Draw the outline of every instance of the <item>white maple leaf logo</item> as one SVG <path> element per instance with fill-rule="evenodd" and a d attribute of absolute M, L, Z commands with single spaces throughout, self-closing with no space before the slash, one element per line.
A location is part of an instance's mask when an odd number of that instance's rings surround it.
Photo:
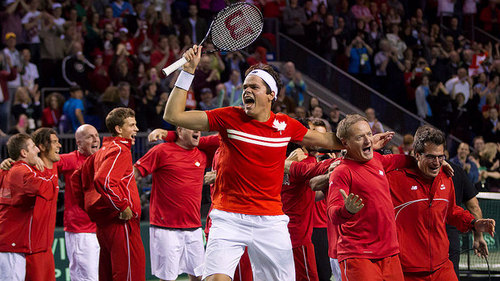
<path fill-rule="evenodd" d="M 281 131 L 284 131 L 287 125 L 285 121 L 283 121 L 281 122 L 276 119 L 273 122 L 273 128 L 277 129 L 277 131 L 280 131 L 281 134 Z"/>

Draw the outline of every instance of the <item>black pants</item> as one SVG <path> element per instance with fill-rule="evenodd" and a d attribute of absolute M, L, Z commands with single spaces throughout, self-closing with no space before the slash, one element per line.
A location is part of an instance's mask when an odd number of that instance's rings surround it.
<path fill-rule="evenodd" d="M 332 275 L 328 253 L 328 243 L 327 228 L 314 228 L 312 235 L 312 242 L 314 246 L 315 254 L 318 276 L 320 281 L 330 281 L 331 275 Z"/>

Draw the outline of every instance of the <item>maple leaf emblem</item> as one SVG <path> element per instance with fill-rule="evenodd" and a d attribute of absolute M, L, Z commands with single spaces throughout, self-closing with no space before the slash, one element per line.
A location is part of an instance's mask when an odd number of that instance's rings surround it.
<path fill-rule="evenodd" d="M 273 122 L 273 128 L 277 129 L 277 131 L 280 131 L 281 134 L 281 131 L 284 131 L 287 125 L 285 121 L 283 121 L 281 122 L 276 119 Z"/>

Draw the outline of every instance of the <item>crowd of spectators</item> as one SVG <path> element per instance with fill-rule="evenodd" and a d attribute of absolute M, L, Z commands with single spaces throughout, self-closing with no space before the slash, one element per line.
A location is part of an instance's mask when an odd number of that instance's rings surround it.
<path fill-rule="evenodd" d="M 163 109 L 177 75 L 164 77 L 160 70 L 178 59 L 185 50 L 204 37 L 213 16 L 227 5 L 223 0 L 200 1 L 190 0 L 131 1 L 89 0 L 4 0 L 0 9 L 1 42 L 0 65 L 0 133 L 30 132 L 40 126 L 51 127 L 68 134 L 85 121 L 104 132 L 103 117 L 115 107 L 124 106 L 136 110 L 140 131 L 146 131 L 160 127 L 173 128 L 162 119 Z M 265 18 L 276 18 L 283 32 L 378 91 L 441 129 L 472 145 L 472 139 L 480 135 L 486 143 L 498 143 L 500 128 L 498 117 L 500 94 L 500 44 L 493 41 L 485 44 L 468 40 L 467 33 L 473 23 L 497 36 L 500 30 L 500 10 L 494 1 L 477 1 L 337 0 L 248 0 L 260 8 Z M 216 52 L 203 55 L 187 100 L 187 107 L 206 110 L 228 105 L 241 105 L 242 79 L 247 68 L 254 63 L 268 63 L 266 53 L 274 51 L 276 38 L 271 34 L 265 34 L 248 50 L 248 54 L 238 52 L 222 54 Z M 338 107 L 324 108 L 316 98 L 308 98 L 306 84 L 292 62 L 285 62 L 279 70 L 284 85 L 272 110 L 297 117 L 322 119 L 333 131 L 341 118 Z M 384 130 L 373 109 L 364 109 L 375 133 Z M 209 50 L 214 47 L 208 43 L 205 48 Z M 55 92 L 49 88 L 62 88 Z"/>

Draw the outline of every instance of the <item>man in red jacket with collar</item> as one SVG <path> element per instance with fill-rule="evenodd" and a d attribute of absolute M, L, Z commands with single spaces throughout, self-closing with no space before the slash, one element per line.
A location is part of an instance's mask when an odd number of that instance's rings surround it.
<path fill-rule="evenodd" d="M 9 139 L 7 146 L 10 157 L 15 160 L 10 170 L 1 171 L 0 176 L 0 280 L 25 280 L 26 270 L 26 255 L 44 252 L 46 248 L 46 243 L 37 243 L 40 234 L 34 229 L 35 204 L 38 198 L 45 200 L 53 200 L 57 195 L 54 182 L 44 177 L 41 172 L 33 166 L 41 161 L 38 157 L 39 150 L 29 135 L 23 134 L 16 134 Z"/>
<path fill-rule="evenodd" d="M 493 237 L 495 221 L 491 219 L 475 219 L 468 211 L 456 206 L 453 182 L 441 169 L 445 157 L 444 153 L 445 137 L 442 132 L 429 126 L 422 126 L 416 132 L 413 145 L 419 168 L 401 169 L 392 171 L 386 174 L 390 184 L 392 199 L 394 206 L 397 230 L 400 247 L 400 257 L 405 280 L 457 280 L 452 263 L 448 258 L 449 243 L 446 232 L 445 223 L 451 224 L 461 231 L 466 232 L 472 229 L 479 232 L 489 232 Z"/>
<path fill-rule="evenodd" d="M 135 137 L 138 131 L 134 111 L 128 108 L 116 108 L 109 113 L 106 118 L 106 126 L 113 136 L 104 138 L 102 148 L 89 158 L 93 165 L 87 165 L 87 160 L 82 169 L 82 178 L 93 174 L 93 186 L 100 196 L 97 202 L 87 210 L 91 219 L 97 223 L 97 237 L 101 248 L 99 264 L 99 280 L 103 281 L 114 280 L 145 280 L 145 253 L 140 234 L 140 217 L 141 207 L 139 195 L 134 176 L 132 162 L 131 147 L 135 142 Z M 86 170 L 86 167 L 93 167 L 93 169 Z"/>

